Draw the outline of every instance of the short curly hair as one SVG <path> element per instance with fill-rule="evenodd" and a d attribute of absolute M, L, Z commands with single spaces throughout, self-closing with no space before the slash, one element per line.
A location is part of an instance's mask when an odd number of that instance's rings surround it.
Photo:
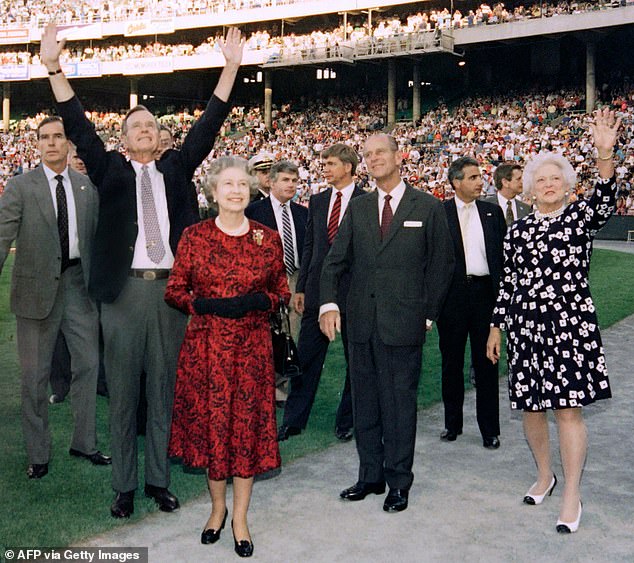
<path fill-rule="evenodd" d="M 223 156 L 213 161 L 209 167 L 202 186 L 204 194 L 209 202 L 213 199 L 212 192 L 217 186 L 219 175 L 225 170 L 233 168 L 241 170 L 248 176 L 250 192 L 252 193 L 257 189 L 258 181 L 256 177 L 249 172 L 247 159 L 236 156 Z"/>
<path fill-rule="evenodd" d="M 545 165 L 551 164 L 556 166 L 561 170 L 565 186 L 569 189 L 573 189 L 577 181 L 577 176 L 570 162 L 563 156 L 557 153 L 547 151 L 543 151 L 530 159 L 525 166 L 523 176 L 523 193 L 529 197 L 535 185 L 535 178 L 539 170 Z"/>

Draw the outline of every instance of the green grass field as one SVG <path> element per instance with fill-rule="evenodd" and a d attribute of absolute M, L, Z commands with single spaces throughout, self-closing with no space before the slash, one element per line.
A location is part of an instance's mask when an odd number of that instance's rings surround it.
<path fill-rule="evenodd" d="M 68 455 L 71 423 L 71 416 L 68 402 L 49 407 L 50 425 L 53 435 L 53 450 L 49 474 L 41 481 L 29 481 L 25 474 L 27 462 L 20 427 L 20 378 L 16 354 L 15 321 L 9 310 L 9 283 L 12 258 L 9 258 L 0 279 L 0 416 L 3 440 L 0 449 L 0 482 L 5 499 L 5 510 L 0 516 L 0 547 L 61 547 L 126 523 L 112 519 L 108 513 L 112 496 L 109 468 L 97 467 Z M 343 356 L 340 339 L 331 348 L 307 431 L 301 435 L 281 444 L 283 462 L 288 463 L 307 454 L 327 447 L 336 441 L 333 435 L 334 415 L 342 382 Z M 631 288 L 634 271 L 634 255 L 596 249 L 592 264 L 591 285 L 601 326 L 605 328 L 634 312 L 634 293 Z M 419 405 L 424 409 L 440 400 L 440 358 L 435 330 L 424 347 L 423 370 L 419 394 Z M 173 465 L 171 488 L 183 502 L 207 492 L 203 473 L 185 472 L 181 466 Z M 107 424 L 107 401 L 98 396 L 98 426 L 99 445 L 103 451 L 109 452 Z M 157 509 L 152 502 L 138 493 L 132 522 Z M 143 470 L 141 466 L 140 482 L 143 486 Z M 144 443 L 140 438 L 141 452 Z"/>

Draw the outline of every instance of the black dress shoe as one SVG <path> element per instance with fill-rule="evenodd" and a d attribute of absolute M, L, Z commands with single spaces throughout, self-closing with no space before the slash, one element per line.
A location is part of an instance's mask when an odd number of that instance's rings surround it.
<path fill-rule="evenodd" d="M 294 436 L 301 434 L 301 429 L 297 427 L 283 425 L 278 429 L 277 440 L 279 442 L 284 441 L 288 439 L 289 437 Z"/>
<path fill-rule="evenodd" d="M 43 464 L 29 464 L 26 472 L 29 479 L 39 479 L 47 475 L 48 471 L 48 463 Z"/>
<path fill-rule="evenodd" d="M 134 511 L 134 499 L 135 491 L 131 491 L 127 492 L 118 492 L 112 504 L 110 509 L 112 517 L 117 518 L 129 518 Z"/>
<path fill-rule="evenodd" d="M 483 437 L 483 446 L 488 449 L 498 449 L 500 446 L 500 441 L 498 437 L 496 436 L 491 436 L 489 437 Z"/>
<path fill-rule="evenodd" d="M 455 441 L 457 438 L 457 436 L 462 434 L 462 430 L 458 431 L 454 431 L 446 429 L 440 434 L 440 439 L 444 441 Z"/>
<path fill-rule="evenodd" d="M 336 428 L 335 431 L 335 435 L 338 440 L 343 442 L 347 442 L 353 439 L 353 433 L 352 429 L 348 429 Z"/>
<path fill-rule="evenodd" d="M 152 485 L 146 484 L 144 490 L 147 497 L 153 499 L 156 503 L 161 511 L 168 512 L 172 512 L 178 509 L 180 506 L 178 499 L 167 488 L 161 487 L 157 487 Z"/>
<path fill-rule="evenodd" d="M 370 494 L 383 494 L 385 491 L 385 482 L 369 483 L 359 481 L 353 486 L 341 491 L 340 496 L 343 499 L 351 501 L 359 501 L 365 499 L 366 496 Z"/>
<path fill-rule="evenodd" d="M 221 531 L 225 528 L 226 521 L 228 514 L 228 509 L 226 509 L 221 526 L 218 530 L 212 529 L 207 529 L 202 532 L 201 537 L 201 544 L 212 544 L 218 541 L 220 537 Z"/>
<path fill-rule="evenodd" d="M 408 506 L 408 490 L 404 489 L 390 489 L 388 494 L 384 502 L 383 510 L 387 512 L 397 512 L 404 511 Z"/>
<path fill-rule="evenodd" d="M 254 550 L 253 542 L 249 540 L 244 540 L 238 541 L 235 536 L 235 532 L 233 532 L 234 545 L 234 549 L 237 555 L 241 557 L 252 557 Z M 233 529 L 233 520 L 231 524 Z"/>
<path fill-rule="evenodd" d="M 68 453 L 72 456 L 84 458 L 90 461 L 94 465 L 101 465 L 99 466 L 111 465 L 112 461 L 111 457 L 106 455 L 99 451 L 92 454 L 86 454 L 78 450 L 71 448 Z"/>

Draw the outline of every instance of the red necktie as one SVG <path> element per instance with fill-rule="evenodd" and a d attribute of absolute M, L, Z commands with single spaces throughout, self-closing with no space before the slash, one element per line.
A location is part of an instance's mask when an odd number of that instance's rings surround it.
<path fill-rule="evenodd" d="M 382 212 L 380 232 L 381 232 L 381 240 L 385 239 L 389 231 L 390 226 L 393 218 L 393 214 L 392 209 L 389 202 L 393 197 L 387 194 L 384 199 L 384 204 Z"/>
<path fill-rule="evenodd" d="M 328 223 L 327 230 L 328 243 L 331 245 L 338 231 L 339 221 L 341 210 L 341 205 L 342 195 L 341 191 L 337 190 L 336 194 L 336 198 L 334 203 Z"/>

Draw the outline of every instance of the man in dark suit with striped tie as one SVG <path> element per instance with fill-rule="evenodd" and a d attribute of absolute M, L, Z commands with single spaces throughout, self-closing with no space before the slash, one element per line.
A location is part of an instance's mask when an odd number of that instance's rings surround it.
<path fill-rule="evenodd" d="M 278 440 L 282 441 L 301 432 L 306 426 L 316 394 L 329 343 L 319 327 L 319 284 L 323 262 L 335 237 L 346 209 L 351 199 L 366 192 L 355 186 L 353 179 L 358 162 L 358 156 L 352 148 L 342 143 L 338 143 L 324 150 L 321 155 L 324 168 L 324 177 L 333 187 L 310 197 L 306 235 L 294 302 L 295 309 L 302 315 L 298 346 L 302 375 L 291 382 L 291 390 L 286 403 L 283 422 L 278 432 Z M 345 313 L 342 317 L 342 334 L 346 366 L 345 382 L 335 421 L 335 434 L 340 441 L 349 441 L 352 437 L 353 416 L 348 363 L 348 346 Z M 339 302 L 340 310 L 345 311 L 344 305 L 351 276 L 345 274 L 340 281 Z"/>
<path fill-rule="evenodd" d="M 270 197 L 252 202 L 245 211 L 247 217 L 277 231 L 280 235 L 284 251 L 284 258 L 290 291 L 294 296 L 298 275 L 304 242 L 308 212 L 306 208 L 293 202 L 292 198 L 296 195 L 299 178 L 298 167 L 292 162 L 283 160 L 276 163 L 271 167 L 269 174 L 271 184 Z M 276 374 L 276 399 L 277 403 L 286 402 L 288 383 L 280 374 Z M 292 306 L 289 315 L 292 335 L 296 341 L 299 330 L 299 316 Z"/>

